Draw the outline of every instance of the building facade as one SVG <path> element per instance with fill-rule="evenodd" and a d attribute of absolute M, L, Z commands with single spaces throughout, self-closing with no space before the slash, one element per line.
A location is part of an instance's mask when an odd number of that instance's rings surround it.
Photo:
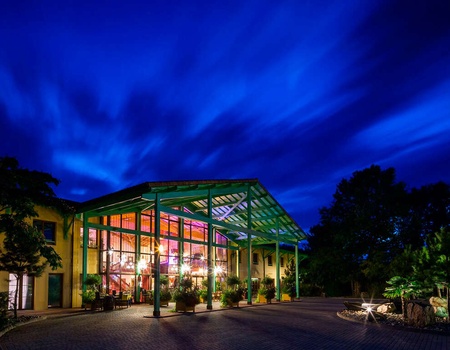
<path fill-rule="evenodd" d="M 221 287 L 228 275 L 237 275 L 255 295 L 262 277 L 269 276 L 275 279 L 279 298 L 279 290 L 285 266 L 292 260 L 299 262 L 298 243 L 306 237 L 301 228 L 256 179 L 238 180 L 184 181 L 145 183 L 79 204 L 73 217 L 68 220 L 50 209 L 38 208 L 39 217 L 33 220 L 34 225 L 41 228 L 47 240 L 63 259 L 63 268 L 45 273 L 39 278 L 26 278 L 22 281 L 19 309 L 32 309 L 41 310 L 51 307 L 82 307 L 81 295 L 84 281 L 88 274 L 100 274 L 102 279 L 101 292 L 108 294 L 126 293 L 132 296 L 134 303 L 144 302 L 147 291 L 154 291 L 155 296 L 159 295 L 159 282 L 162 275 L 168 276 L 170 287 L 175 288 L 182 277 L 188 274 L 196 285 L 208 285 L 207 307 L 211 307 L 212 293 Z M 16 286 L 11 282 L 1 282 L 11 278 L 1 271 L 0 290 L 12 289 Z M 154 314 L 159 315 L 159 299 L 155 297 Z M 247 294 L 247 302 L 252 303 L 252 293 Z"/>

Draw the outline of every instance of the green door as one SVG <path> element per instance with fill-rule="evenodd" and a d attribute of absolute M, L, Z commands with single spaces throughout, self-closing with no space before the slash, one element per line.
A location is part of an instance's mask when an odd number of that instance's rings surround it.
<path fill-rule="evenodd" d="M 48 306 L 49 308 L 54 307 L 62 307 L 62 274 L 49 274 L 48 296 Z"/>

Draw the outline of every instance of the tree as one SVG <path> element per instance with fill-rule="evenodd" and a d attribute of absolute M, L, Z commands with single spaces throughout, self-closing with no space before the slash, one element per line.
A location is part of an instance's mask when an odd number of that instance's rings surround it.
<path fill-rule="evenodd" d="M 333 270 L 330 277 L 339 282 L 345 282 L 351 285 L 353 294 L 359 294 L 360 286 L 364 284 L 376 292 L 381 292 L 380 287 L 388 277 L 388 266 L 395 256 L 401 253 L 403 244 L 398 241 L 402 220 L 408 213 L 406 185 L 395 180 L 395 171 L 392 167 L 383 171 L 379 166 L 373 165 L 369 168 L 354 172 L 349 180 L 343 179 L 337 186 L 331 206 L 320 210 L 321 219 L 319 224 L 311 229 L 312 237 L 308 240 L 311 250 L 311 266 L 315 267 L 315 274 L 323 274 L 327 270 Z M 325 246 L 325 253 L 321 253 Z"/>
<path fill-rule="evenodd" d="M 16 220 L 11 217 L 10 220 L 3 219 L 6 230 L 6 234 L 3 243 L 3 249 L 0 249 L 0 270 L 6 271 L 14 275 L 16 279 L 16 288 L 13 300 L 14 318 L 17 318 L 17 302 L 20 279 L 25 275 L 40 277 L 48 265 L 54 270 L 62 266 L 60 257 L 53 248 L 47 245 L 44 236 L 32 226 L 22 221 Z"/>
<path fill-rule="evenodd" d="M 282 289 L 283 293 L 288 294 L 293 299 L 296 295 L 296 286 L 298 282 L 297 280 L 296 282 L 296 272 L 295 259 L 291 259 L 289 263 L 287 265 L 284 271 L 285 275 L 282 279 Z"/>
<path fill-rule="evenodd" d="M 442 297 L 441 293 L 441 289 L 443 289 L 445 293 L 447 301 L 447 311 L 448 309 L 450 295 L 449 291 L 450 275 L 450 230 L 443 227 L 440 231 L 429 237 L 427 241 L 427 245 L 416 251 L 416 257 L 413 266 L 413 277 L 420 281 L 430 290 L 436 290 L 439 297 Z"/>
<path fill-rule="evenodd" d="M 17 159 L 10 157 L 2 157 L 0 160 L 0 212 L 4 212 L 8 210 L 10 215 L 14 215 L 19 219 L 37 216 L 35 209 L 36 205 L 48 206 L 56 196 L 51 185 L 58 185 L 59 181 L 47 173 L 20 168 Z M 0 226 L 0 233 L 2 231 Z"/>
<path fill-rule="evenodd" d="M 410 245 L 413 250 L 417 249 L 423 246 L 428 237 L 432 236 L 442 228 L 450 228 L 450 186 L 443 182 L 437 182 L 439 183 L 422 186 L 420 189 L 413 188 L 408 195 L 408 201 L 410 204 L 409 212 L 402 222 L 402 228 L 400 232 L 402 241 Z"/>
<path fill-rule="evenodd" d="M 383 295 L 388 298 L 401 298 L 402 312 L 404 319 L 407 317 L 406 312 L 406 301 L 413 296 L 422 293 L 422 286 L 414 278 L 408 277 L 394 276 L 387 282 L 390 286 L 386 287 Z"/>
<path fill-rule="evenodd" d="M 17 159 L 9 157 L 2 157 L 0 163 L 0 233 L 4 233 L 3 246 L 0 251 L 0 269 L 14 275 L 18 282 L 25 274 L 39 277 L 48 265 L 54 270 L 61 266 L 61 258 L 52 247 L 47 245 L 43 234 L 30 225 L 26 219 L 39 216 L 35 210 L 35 205 L 58 208 L 60 212 L 65 213 L 73 209 L 64 202 L 57 200 L 51 185 L 58 185 L 59 181 L 47 173 L 20 168 Z M 19 282 L 17 285 L 13 301 L 14 311 L 14 317 L 17 317 L 17 299 Z"/>

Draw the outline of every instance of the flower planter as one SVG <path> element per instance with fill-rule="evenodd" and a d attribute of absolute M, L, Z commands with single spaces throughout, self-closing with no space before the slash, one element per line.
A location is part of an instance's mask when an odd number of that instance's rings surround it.
<path fill-rule="evenodd" d="M 282 299 L 280 300 L 284 301 L 288 301 L 292 302 L 294 299 L 295 298 L 288 295 L 290 294 L 287 294 L 283 293 L 282 295 Z"/>
<path fill-rule="evenodd" d="M 175 305 L 175 311 L 178 312 L 184 312 L 191 311 L 195 312 L 195 305 L 187 305 L 185 302 L 181 301 L 177 301 Z"/>
<path fill-rule="evenodd" d="M 265 299 L 267 298 L 263 295 L 258 295 L 259 300 L 258 298 L 259 303 L 269 303 L 267 304 L 271 303 L 271 299 Z"/>

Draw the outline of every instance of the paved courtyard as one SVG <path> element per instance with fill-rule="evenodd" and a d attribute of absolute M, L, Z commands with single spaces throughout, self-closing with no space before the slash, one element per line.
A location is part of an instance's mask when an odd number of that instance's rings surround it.
<path fill-rule="evenodd" d="M 213 311 L 206 311 L 203 305 L 199 307 L 197 313 L 177 314 L 168 311 L 172 308 L 161 308 L 163 317 L 159 318 L 152 318 L 152 307 L 144 305 L 134 305 L 130 308 L 106 312 L 76 312 L 48 315 L 46 319 L 18 327 L 6 333 L 0 339 L 0 349 L 177 349 L 271 349 L 365 349 L 450 349 L 450 337 L 431 333 L 403 330 L 370 324 L 366 325 L 343 320 L 335 314 L 344 308 L 342 299 L 306 298 L 299 302 L 264 305 L 257 304 L 237 309 L 221 310 L 216 303 Z"/>

